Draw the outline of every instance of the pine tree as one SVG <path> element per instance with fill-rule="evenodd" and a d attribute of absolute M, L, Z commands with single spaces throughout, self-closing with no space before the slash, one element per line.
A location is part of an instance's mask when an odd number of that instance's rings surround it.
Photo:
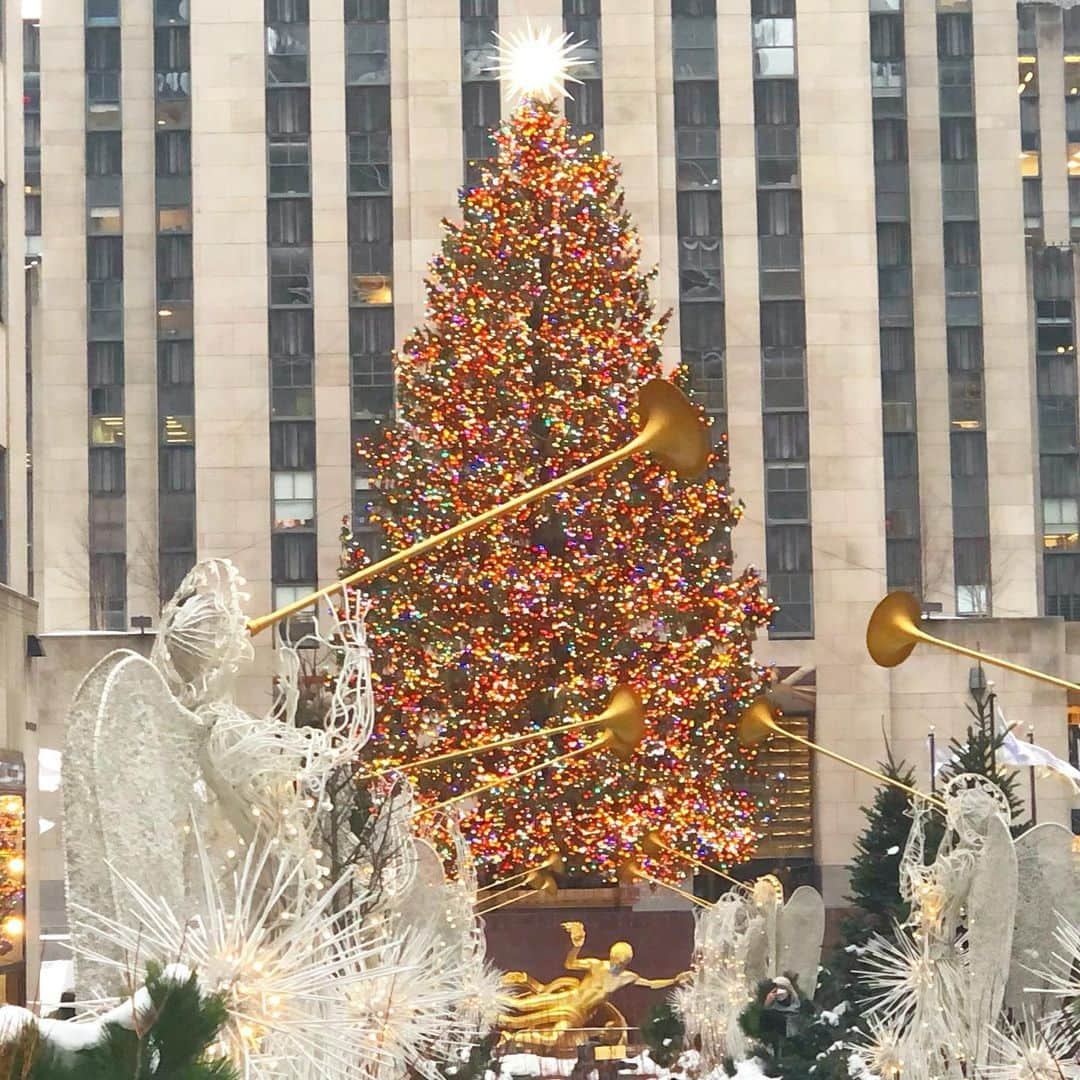
<path fill-rule="evenodd" d="M 750 853 L 761 802 L 746 792 L 754 754 L 737 747 L 733 722 L 766 683 L 751 654 L 751 641 L 772 614 L 755 573 L 732 578 L 729 534 L 742 513 L 715 476 L 683 481 L 642 456 L 382 577 L 368 627 L 378 670 L 379 721 L 368 752 L 381 764 L 401 763 L 600 713 L 616 684 L 629 684 L 646 699 L 647 737 L 628 763 L 590 755 L 506 784 L 466 808 L 465 831 L 482 868 L 497 877 L 535 865 L 560 846 L 571 874 L 608 880 L 646 832 L 659 827 L 671 845 L 728 866 Z M 618 447 L 634 436 L 637 389 L 661 373 L 660 345 L 666 319 L 655 315 L 613 159 L 586 151 L 553 104 L 527 98 L 498 135 L 498 166 L 461 197 L 463 224 L 447 224 L 442 250 L 430 264 L 427 323 L 406 339 L 396 359 L 398 424 L 360 452 L 379 489 L 372 509 L 392 549 L 400 549 Z M 585 745 L 595 734 L 576 732 L 413 773 L 421 802 L 429 803 Z"/>
<path fill-rule="evenodd" d="M 685 1048 L 685 1026 L 679 1013 L 669 1001 L 651 1007 L 646 1019 L 640 1026 L 641 1037 L 648 1049 L 651 1059 L 661 1068 L 670 1068 Z"/>
<path fill-rule="evenodd" d="M 36 1028 L 27 1028 L 18 1040 L 0 1045 L 0 1076 L 22 1080 L 239 1080 L 239 1074 L 229 1061 L 209 1053 L 226 1018 L 226 1009 L 220 997 L 201 997 L 195 975 L 183 984 L 163 977 L 160 967 L 149 966 L 146 984 L 153 1005 L 147 1014 L 139 1018 L 138 1031 L 110 1023 L 100 1044 L 72 1054 L 63 1053 L 38 1035 Z"/>
<path fill-rule="evenodd" d="M 907 906 L 900 896 L 898 871 L 900 861 L 911 827 L 911 796 L 890 784 L 882 784 L 875 792 L 871 806 L 861 808 L 866 824 L 855 843 L 855 854 L 852 864 L 847 868 L 850 876 L 850 892 L 847 899 L 857 910 L 860 923 L 869 930 L 888 931 L 894 922 L 901 922 L 907 916 Z M 916 786 L 915 770 L 903 762 L 897 763 L 894 759 L 888 745 L 886 760 L 878 765 L 884 775 L 909 787 Z"/>
<path fill-rule="evenodd" d="M 772 1000 L 778 991 L 778 980 L 765 980 L 758 985 L 754 999 L 738 1019 L 750 1043 L 750 1056 L 758 1058 L 766 1076 L 781 1077 L 785 1080 L 845 1080 L 848 1076 L 848 1053 L 843 1044 L 846 1029 L 841 1026 L 841 1015 L 823 1009 L 812 1000 L 800 996 L 797 1007 L 791 1010 L 781 1009 Z M 735 1062 L 725 1062 L 725 1070 L 732 1076 L 735 1072 Z M 797 980 L 789 981 L 798 996 Z"/>
<path fill-rule="evenodd" d="M 950 758 L 942 769 L 941 775 L 944 782 L 961 774 L 975 774 L 989 778 L 1005 795 L 1011 812 L 1012 830 L 1015 837 L 1030 828 L 1030 821 L 1021 823 L 1026 808 L 1017 791 L 1018 778 L 1015 771 L 1002 766 L 998 760 L 998 753 L 1004 744 L 1006 732 L 998 728 L 996 717 L 996 696 L 992 691 L 976 699 L 974 706 L 966 706 L 974 721 L 969 723 L 963 738 L 953 738 L 950 743 Z"/>

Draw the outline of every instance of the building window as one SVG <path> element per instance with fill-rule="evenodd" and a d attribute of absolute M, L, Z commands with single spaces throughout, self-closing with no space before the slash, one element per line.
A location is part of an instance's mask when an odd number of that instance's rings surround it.
<path fill-rule="evenodd" d="M 308 139 L 291 138 L 287 137 L 271 137 L 268 145 L 269 195 L 310 195 L 310 144 Z"/>
<path fill-rule="evenodd" d="M 123 552 L 92 554 L 90 560 L 90 612 L 92 629 L 121 631 L 126 629 L 126 559 Z"/>
<path fill-rule="evenodd" d="M 271 468 L 275 471 L 308 471 L 315 469 L 315 425 L 306 421 L 273 421 L 271 425 Z"/>
<path fill-rule="evenodd" d="M 274 529 L 312 528 L 314 524 L 314 474 L 310 472 L 274 472 L 273 477 Z"/>
<path fill-rule="evenodd" d="M 302 85 L 308 83 L 309 29 L 308 25 L 284 24 L 266 25 L 267 85 Z"/>
<path fill-rule="evenodd" d="M 274 581 L 286 584 L 296 584 L 316 581 L 316 539 L 314 533 L 286 532 L 272 535 L 272 575 Z"/>

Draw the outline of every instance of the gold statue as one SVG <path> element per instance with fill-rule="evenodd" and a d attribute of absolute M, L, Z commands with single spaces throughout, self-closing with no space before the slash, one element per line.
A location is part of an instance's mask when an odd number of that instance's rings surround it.
<path fill-rule="evenodd" d="M 689 971 L 667 979 L 647 979 L 628 969 L 634 954 L 630 943 L 617 942 L 611 948 L 607 959 L 583 958 L 578 955 L 587 935 L 581 922 L 566 922 L 561 925 L 569 934 L 571 945 L 564 964 L 566 970 L 586 973 L 580 978 L 563 976 L 544 985 L 524 972 L 508 972 L 502 977 L 506 991 L 500 999 L 505 1011 L 499 1016 L 498 1025 L 507 1041 L 512 1041 L 520 1048 L 540 1051 L 567 1050 L 586 1040 L 590 1029 L 603 1028 L 610 1034 L 606 1042 L 621 1039 L 627 1026 L 625 1018 L 608 1000 L 615 992 L 631 984 L 660 990 L 684 982 L 692 976 Z"/>

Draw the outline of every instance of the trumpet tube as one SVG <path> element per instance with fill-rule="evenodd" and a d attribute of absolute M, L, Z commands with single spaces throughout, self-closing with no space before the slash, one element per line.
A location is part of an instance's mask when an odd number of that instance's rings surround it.
<path fill-rule="evenodd" d="M 877 605 L 868 624 L 866 638 L 868 653 L 879 666 L 894 667 L 904 662 L 918 643 L 929 644 L 990 665 L 1067 690 L 1080 691 L 1080 684 L 990 655 L 929 634 L 920 627 L 921 609 L 917 600 L 909 593 L 898 591 L 888 595 Z"/>
<path fill-rule="evenodd" d="M 501 894 L 505 890 L 503 887 L 519 882 L 534 872 L 534 869 L 530 868 L 498 880 L 486 886 L 480 888 L 478 892 L 483 893 L 487 893 L 487 897 L 491 897 Z M 494 893 L 489 890 L 499 889 L 499 893 Z M 486 897 L 480 897 L 477 902 L 482 902 Z"/>
<path fill-rule="evenodd" d="M 496 894 L 500 896 L 508 892 L 517 892 L 515 896 L 477 912 L 477 915 L 483 915 L 519 901 L 538 891 L 552 896 L 559 890 L 555 877 L 542 866 L 528 872 L 527 889 L 518 892 L 519 886 L 515 886 Z M 477 907 L 497 897 L 490 896 L 477 901 Z"/>
<path fill-rule="evenodd" d="M 453 796 L 438 803 L 420 809 L 415 813 L 417 817 L 440 810 L 471 797 L 488 791 L 555 765 L 584 755 L 602 747 L 610 745 L 615 741 L 609 732 L 591 742 L 585 746 L 543 761 L 530 767 L 495 779 L 477 787 Z"/>
<path fill-rule="evenodd" d="M 535 867 L 524 870 L 497 880 L 486 886 L 481 887 L 478 891 L 482 893 L 487 893 L 489 898 L 494 895 L 491 890 L 500 889 L 514 882 L 518 882 L 540 871 L 552 871 L 556 873 L 563 873 L 565 868 L 561 855 L 557 852 L 553 852 L 544 862 Z M 486 897 L 480 897 L 477 902 L 482 902 Z"/>
<path fill-rule="evenodd" d="M 395 772 L 403 772 L 474 755 L 540 738 L 595 726 L 604 726 L 612 736 L 612 745 L 619 751 L 631 752 L 640 741 L 644 730 L 641 701 L 637 694 L 627 686 L 617 686 L 604 712 L 593 718 L 569 722 L 555 727 L 519 734 L 479 746 L 461 749 L 405 763 L 360 776 L 359 780 L 376 779 Z"/>
<path fill-rule="evenodd" d="M 746 883 L 690 854 L 681 851 L 666 843 L 657 830 L 648 834 L 643 842 L 643 846 L 648 854 L 652 854 L 649 849 L 654 847 L 656 851 L 664 851 L 720 878 L 735 887 L 746 890 L 750 888 Z"/>
<path fill-rule="evenodd" d="M 498 910 L 519 902 L 533 893 L 521 890 L 518 894 L 484 909 L 476 911 L 477 916 L 484 916 Z"/>
<path fill-rule="evenodd" d="M 639 867 L 635 866 L 630 871 L 632 876 L 668 890 L 697 906 L 703 908 L 712 908 L 712 904 L 688 891 L 665 881 L 648 873 Z"/>
<path fill-rule="evenodd" d="M 943 811 L 947 809 L 945 802 L 933 795 L 921 791 L 872 768 L 783 728 L 777 721 L 772 706 L 763 698 L 759 698 L 740 717 L 738 735 L 740 743 L 745 746 L 756 745 L 769 732 L 780 735 L 875 779 L 880 782 L 903 791 L 913 797 L 921 799 Z"/>
<path fill-rule="evenodd" d="M 253 635 L 352 586 L 359 585 L 449 542 L 524 508 L 552 493 L 583 480 L 644 450 L 651 451 L 663 464 L 684 476 L 695 476 L 706 468 L 709 452 L 708 436 L 699 413 L 674 385 L 665 379 L 652 379 L 639 392 L 638 410 L 644 422 L 640 433 L 624 446 L 519 495 L 502 504 L 435 534 L 268 614 L 248 621 L 247 630 Z"/>
<path fill-rule="evenodd" d="M 488 752 L 497 749 L 511 746 L 539 738 L 551 736 L 578 729 L 596 726 L 602 723 L 600 717 L 563 724 L 552 728 L 525 733 L 484 744 L 408 762 L 358 777 L 359 780 L 377 779 L 392 773 L 409 771 L 445 762 Z"/>

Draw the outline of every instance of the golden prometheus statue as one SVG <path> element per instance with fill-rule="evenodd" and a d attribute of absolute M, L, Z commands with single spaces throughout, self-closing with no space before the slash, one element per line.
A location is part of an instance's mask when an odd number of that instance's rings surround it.
<path fill-rule="evenodd" d="M 524 972 L 508 972 L 503 977 L 502 1010 L 497 1025 L 506 1041 L 513 1042 L 518 1048 L 541 1053 L 571 1050 L 601 1028 L 606 1033 L 605 1042 L 615 1042 L 624 1037 L 627 1025 L 624 1015 L 608 1001 L 615 992 L 632 985 L 661 990 L 682 983 L 692 976 L 688 971 L 667 979 L 647 979 L 628 969 L 634 953 L 630 943 L 617 942 L 610 948 L 608 959 L 584 958 L 579 955 L 587 933 L 581 922 L 566 922 L 561 925 L 569 934 L 571 945 L 564 964 L 568 971 L 585 973 L 580 977 L 562 976 L 545 985 Z"/>

